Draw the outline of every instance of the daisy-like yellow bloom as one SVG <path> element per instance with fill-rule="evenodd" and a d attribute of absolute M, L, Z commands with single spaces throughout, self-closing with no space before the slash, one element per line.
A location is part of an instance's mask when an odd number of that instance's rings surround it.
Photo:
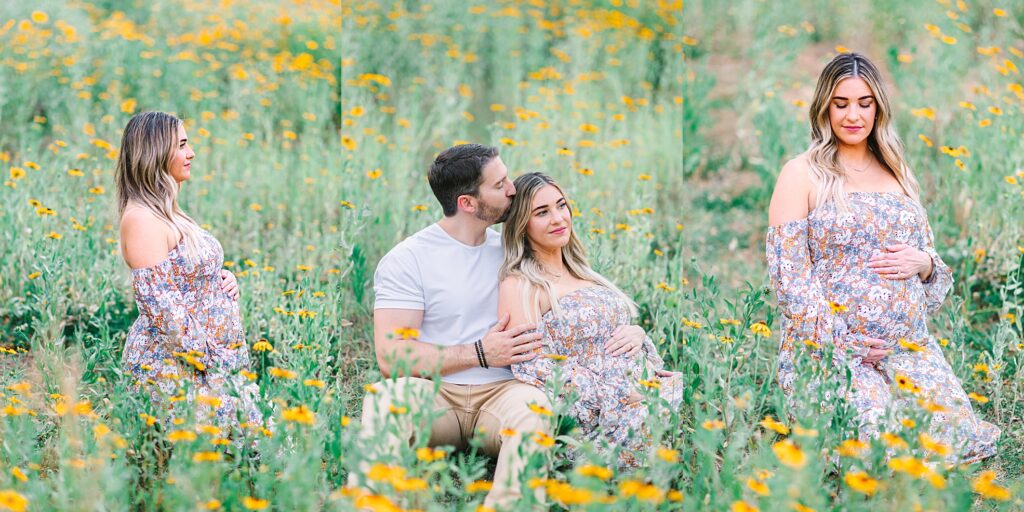
<path fill-rule="evenodd" d="M 418 329 L 405 327 L 395 329 L 393 333 L 396 338 L 401 339 L 415 339 L 419 337 L 419 333 Z"/>
<path fill-rule="evenodd" d="M 276 367 L 269 367 L 268 372 L 271 376 L 283 379 L 293 379 L 297 377 L 297 373 L 293 371 Z"/>
<path fill-rule="evenodd" d="M 662 460 L 669 463 L 673 463 L 678 462 L 679 458 L 679 454 L 678 450 L 671 449 L 664 447 L 659 447 L 656 451 L 657 456 Z"/>
<path fill-rule="evenodd" d="M 274 350 L 272 345 L 265 339 L 261 339 L 254 344 L 253 343 L 252 350 L 259 352 L 269 352 Z"/>
<path fill-rule="evenodd" d="M 682 321 L 683 325 L 695 329 L 701 329 L 704 327 L 701 323 L 694 321 L 688 319 L 688 318 L 684 317 L 681 321 Z"/>
<path fill-rule="evenodd" d="M 243 506 L 248 510 L 263 510 L 269 507 L 269 501 L 267 500 L 255 498 L 250 496 L 245 496 L 242 501 Z"/>
<path fill-rule="evenodd" d="M 994 483 L 996 476 L 994 471 L 990 470 L 986 470 L 979 474 L 971 483 L 972 490 L 985 498 L 1000 501 L 1007 501 L 1013 496 L 1009 489 L 1000 486 Z"/>
<path fill-rule="evenodd" d="M 316 417 L 314 412 L 310 410 L 304 405 L 299 405 L 299 406 L 287 409 L 282 412 L 282 417 L 285 421 L 309 425 L 314 425 Z"/>
<path fill-rule="evenodd" d="M 789 435 L 790 429 L 786 425 L 773 419 L 772 416 L 766 416 L 760 423 L 760 425 L 767 429 L 772 430 L 782 435 Z"/>
<path fill-rule="evenodd" d="M 222 405 L 222 401 L 219 397 L 201 394 L 196 396 L 196 402 L 213 408 L 218 408 Z"/>
<path fill-rule="evenodd" d="M 971 399 L 981 404 L 989 402 L 988 398 L 982 395 L 972 392 L 966 395 Z"/>
<path fill-rule="evenodd" d="M 847 485 L 852 489 L 856 491 L 869 496 L 874 494 L 879 489 L 879 482 L 871 477 L 866 473 L 859 471 L 849 472 L 845 475 L 844 479 Z"/>
<path fill-rule="evenodd" d="M 921 390 L 919 386 L 911 380 L 909 376 L 901 373 L 896 373 L 895 380 L 898 386 L 901 390 L 909 392 L 915 394 L 919 393 Z"/>
<path fill-rule="evenodd" d="M 925 350 L 923 346 L 913 342 L 907 340 L 903 338 L 899 338 L 899 346 L 909 351 L 916 352 L 921 352 Z"/>
<path fill-rule="evenodd" d="M 745 501 L 741 500 L 733 502 L 730 508 L 730 512 L 759 512 L 759 509 Z"/>
<path fill-rule="evenodd" d="M 220 461 L 223 455 L 219 452 L 207 451 L 201 451 L 194 454 L 193 458 L 193 462 L 213 462 Z"/>
<path fill-rule="evenodd" d="M 753 478 L 748 478 L 746 482 L 747 487 L 751 490 L 757 494 L 761 496 L 770 496 L 770 491 L 767 485 L 763 481 Z"/>
<path fill-rule="evenodd" d="M 422 447 L 417 449 L 416 453 L 417 455 L 417 459 L 426 462 L 431 462 L 442 459 L 446 456 L 446 452 L 444 450 L 427 447 Z"/>
<path fill-rule="evenodd" d="M 196 426 L 196 430 L 202 433 L 215 437 L 219 435 L 222 431 L 220 428 L 212 425 L 201 425 L 197 427 Z"/>
<path fill-rule="evenodd" d="M 807 457 L 803 450 L 789 439 L 773 443 L 772 449 L 776 456 L 783 465 L 795 469 L 802 469 L 807 463 Z"/>
<path fill-rule="evenodd" d="M 885 445 L 889 447 L 895 449 L 907 449 L 908 445 L 906 441 L 901 437 L 895 434 L 889 432 L 885 432 L 880 435 L 880 437 Z"/>
<path fill-rule="evenodd" d="M 406 479 L 399 479 L 391 482 L 393 488 L 399 492 L 408 492 L 421 491 L 428 488 L 427 482 L 421 478 L 410 478 Z"/>
<path fill-rule="evenodd" d="M 367 474 L 367 478 L 373 481 L 380 482 L 391 482 L 402 479 L 406 476 L 406 469 L 400 466 L 392 465 L 387 465 L 379 463 L 374 463 Z"/>
<path fill-rule="evenodd" d="M 765 322 L 756 322 L 750 326 L 750 330 L 755 334 L 767 338 L 772 336 L 772 332 Z"/>
<path fill-rule="evenodd" d="M 938 413 L 947 412 L 949 408 L 930 400 L 920 399 L 916 402 L 920 407 L 928 412 L 933 413 Z"/>
<path fill-rule="evenodd" d="M 634 479 L 629 479 L 620 483 L 619 487 L 619 491 L 622 496 L 627 498 L 632 497 L 638 500 L 647 502 L 658 503 L 662 501 L 664 497 L 664 493 L 655 485 L 647 483 Z"/>
<path fill-rule="evenodd" d="M 484 480 L 479 480 L 469 483 L 465 488 L 466 492 L 470 493 L 489 492 L 493 486 L 492 482 Z"/>
<path fill-rule="evenodd" d="M 721 420 L 715 419 L 713 420 L 707 420 L 703 422 L 702 427 L 707 430 L 711 431 L 724 429 L 725 425 Z"/>
<path fill-rule="evenodd" d="M 552 411 L 549 409 L 535 403 L 529 403 L 528 406 L 530 410 L 539 415 L 544 416 L 548 416 L 548 417 L 552 416 Z"/>
<path fill-rule="evenodd" d="M 931 472 L 931 469 L 920 459 L 910 456 L 901 456 L 889 460 L 887 464 L 889 468 L 895 472 L 899 472 L 907 474 L 915 478 L 922 478 Z"/>
<path fill-rule="evenodd" d="M 546 448 L 549 448 L 554 445 L 554 439 L 545 433 L 537 431 L 532 439 L 532 440 L 539 445 Z"/>
<path fill-rule="evenodd" d="M 182 441 L 193 441 L 198 438 L 194 432 L 185 430 L 172 431 L 172 432 L 168 434 L 168 439 L 171 443 Z"/>
<path fill-rule="evenodd" d="M 807 429 L 802 427 L 798 425 L 794 425 L 793 429 L 793 433 L 798 436 L 805 437 L 818 437 L 818 429 Z"/>
<path fill-rule="evenodd" d="M 577 473 L 583 476 L 593 477 L 605 481 L 609 480 L 613 475 L 612 470 L 606 467 L 588 464 L 576 468 Z"/>
<path fill-rule="evenodd" d="M 2 490 L 0 493 L 0 509 L 1 509 L 13 512 L 23 512 L 28 509 L 29 500 L 19 493 L 13 490 Z"/>
<path fill-rule="evenodd" d="M 848 307 L 844 305 L 839 304 L 835 302 L 830 301 L 829 303 L 830 309 L 833 314 L 840 313 L 848 311 Z"/>
<path fill-rule="evenodd" d="M 945 457 L 951 454 L 951 448 L 949 445 L 939 442 L 926 433 L 921 433 L 919 436 L 919 441 L 922 447 L 927 451 L 935 454 L 941 457 Z"/>

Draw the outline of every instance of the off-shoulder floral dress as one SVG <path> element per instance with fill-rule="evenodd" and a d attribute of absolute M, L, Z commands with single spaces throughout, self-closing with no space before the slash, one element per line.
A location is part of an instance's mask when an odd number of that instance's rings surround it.
<path fill-rule="evenodd" d="M 976 460 L 993 455 L 1000 430 L 976 416 L 961 384 L 927 329 L 927 315 L 939 308 L 952 286 L 952 273 L 935 251 L 932 232 L 921 204 L 899 192 L 849 192 L 847 213 L 840 215 L 832 202 L 815 209 L 807 218 L 769 228 L 766 247 L 770 277 L 779 301 L 781 332 L 778 379 L 794 408 L 801 406 L 794 393 L 808 394 L 809 389 L 793 389 L 799 382 L 814 388 L 815 383 L 799 378 L 814 361 L 820 361 L 832 348 L 832 365 L 823 364 L 825 378 L 843 379 L 848 368 L 852 376 L 844 396 L 856 408 L 861 436 L 865 440 L 896 427 L 886 421 L 888 409 L 926 408 L 933 412 L 929 429 L 932 436 L 954 448 L 947 459 L 951 462 Z M 926 282 L 915 276 L 905 280 L 886 280 L 867 265 L 872 255 L 895 243 L 907 244 L 930 255 L 934 269 Z M 874 367 L 861 362 L 859 341 L 866 337 L 881 339 L 894 351 Z M 801 365 L 798 352 L 807 351 L 810 357 Z"/>
<path fill-rule="evenodd" d="M 128 334 L 123 355 L 123 367 L 136 378 L 136 384 L 156 402 L 172 408 L 172 416 L 181 416 L 180 407 L 196 406 L 200 417 L 211 415 L 222 426 L 238 425 L 239 421 L 262 425 L 262 415 L 254 403 L 259 394 L 257 386 L 238 372 L 248 369 L 249 355 L 241 323 L 239 305 L 221 289 L 220 269 L 223 264 L 223 252 L 218 240 L 202 230 L 198 242 L 198 254 L 190 261 L 184 252 L 184 241 L 170 251 L 167 258 L 154 266 L 131 270 L 139 316 Z"/>
<path fill-rule="evenodd" d="M 538 324 L 538 331 L 543 335 L 541 355 L 529 361 L 512 365 L 512 372 L 518 380 L 544 389 L 547 381 L 554 378 L 559 366 L 564 393 L 572 389 L 578 398 L 570 404 L 569 413 L 576 421 L 583 440 L 594 442 L 598 450 L 621 448 L 617 457 L 621 468 L 637 467 L 650 447 L 649 433 L 645 427 L 649 409 L 646 401 L 629 403 L 628 397 L 634 389 L 639 391 L 641 381 L 656 382 L 657 394 L 674 410 L 678 410 L 682 397 L 682 386 L 677 376 L 658 379 L 654 372 L 664 369 L 664 364 L 650 338 L 646 338 L 642 348 L 642 357 L 612 356 L 605 353 L 605 342 L 617 327 L 630 324 L 629 306 L 611 289 L 595 285 L 578 289 L 558 299 L 562 314 L 559 318 L 551 310 L 544 314 Z M 570 450 L 569 457 L 578 455 Z"/>

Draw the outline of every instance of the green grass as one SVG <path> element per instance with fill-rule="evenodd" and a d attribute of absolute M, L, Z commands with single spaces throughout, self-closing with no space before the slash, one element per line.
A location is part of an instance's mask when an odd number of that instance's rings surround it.
<path fill-rule="evenodd" d="M 226 510 L 260 505 L 245 498 L 267 499 L 274 509 L 352 509 L 344 479 L 367 450 L 356 436 L 363 385 L 380 379 L 372 349 L 370 280 L 377 260 L 395 243 L 440 217 L 423 175 L 436 152 L 461 140 L 498 145 L 513 175 L 539 169 L 560 180 L 574 201 L 575 221 L 598 269 L 638 300 L 641 318 L 671 367 L 685 374 L 687 405 L 651 428 L 656 444 L 667 450 L 636 473 L 616 475 L 606 482 L 565 466 L 560 443 L 542 456 L 557 469 L 547 477 L 568 482 L 591 510 L 674 509 L 725 510 L 742 500 L 763 510 L 789 509 L 793 501 L 818 510 L 1020 508 L 1023 434 L 1021 392 L 1022 188 L 1003 179 L 1020 170 L 1021 101 L 1008 86 L 1023 79 L 994 69 L 1006 58 L 1020 66 L 1021 12 L 995 17 L 990 6 L 878 1 L 855 8 L 808 0 L 781 4 L 653 1 L 363 2 L 317 0 L 293 5 L 267 1 L 205 5 L 159 1 L 116 14 L 121 2 L 4 3 L 0 12 L 0 172 L 0 333 L 5 412 L 0 414 L 0 489 L 20 494 L 33 510 L 81 508 L 192 510 L 217 499 Z M 773 294 L 764 289 L 763 236 L 774 172 L 806 145 L 805 107 L 817 72 L 840 44 L 865 52 L 885 67 L 896 95 L 897 125 L 922 186 L 939 250 L 958 279 L 954 295 L 933 321 L 933 334 L 951 340 L 946 355 L 967 389 L 991 398 L 977 409 L 1004 432 L 999 456 L 980 465 L 944 471 L 945 489 L 885 469 L 882 446 L 871 446 L 864 463 L 884 487 L 871 498 L 853 491 L 842 476 L 859 463 L 847 458 L 838 473 L 823 455 L 854 435 L 847 411 L 799 420 L 817 435 L 790 435 L 808 459 L 801 469 L 784 465 L 771 447 L 783 437 L 759 425 L 765 416 L 787 417 L 774 377 L 777 342 L 749 330 L 756 321 L 776 328 Z M 154 108 L 183 116 L 197 152 L 192 179 L 183 189 L 182 206 L 219 238 L 242 290 L 241 308 L 248 341 L 267 340 L 275 351 L 252 354 L 272 434 L 250 431 L 253 442 L 216 447 L 198 417 L 167 429 L 149 425 L 139 412 L 158 413 L 134 393 L 120 366 L 121 346 L 136 313 L 126 266 L 118 253 L 111 155 L 131 114 Z M 406 508 L 474 510 L 484 495 L 466 490 L 471 481 L 490 478 L 488 459 L 470 452 L 423 462 L 412 448 L 393 463 L 429 483 L 427 490 L 386 494 Z M 971 480 L 989 468 L 1014 495 L 1008 502 L 985 500 L 971 490 Z M 288 422 L 281 413 L 302 404 L 315 412 L 315 425 Z M 968 147 L 962 171 L 939 146 Z M 928 33 L 925 22 L 958 39 L 949 46 Z M 168 441 L 172 429 L 196 432 L 196 440 Z M 770 496 L 756 494 L 747 480 L 762 477 Z M 296 371 L 294 380 L 270 376 L 270 366 Z M 193 460 L 204 451 L 224 452 L 218 462 Z M 971 369 L 981 361 L 991 369 L 989 382 Z M 530 463 L 527 478 L 542 477 L 540 459 Z M 977 47 L 1000 46 L 998 57 L 979 55 Z M 934 120 L 911 114 L 924 106 L 935 110 Z M 903 434 L 919 456 L 915 431 Z M 566 505 L 567 487 L 551 487 Z M 303 384 L 307 378 L 324 381 L 324 389 Z"/>

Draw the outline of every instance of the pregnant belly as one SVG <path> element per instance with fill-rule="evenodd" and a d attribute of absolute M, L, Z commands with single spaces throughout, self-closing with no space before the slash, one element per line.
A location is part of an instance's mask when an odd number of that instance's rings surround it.
<path fill-rule="evenodd" d="M 918 337 L 926 336 L 925 300 L 922 283 L 916 278 L 899 281 L 893 281 L 882 279 L 866 279 L 854 279 L 835 284 L 829 291 L 830 301 L 846 307 L 840 314 L 851 333 L 884 340 L 895 345 L 901 337 L 919 343 Z"/>
<path fill-rule="evenodd" d="M 210 338 L 210 342 L 217 346 L 229 346 L 242 340 L 242 333 L 239 307 L 238 303 L 225 296 L 219 296 L 206 302 L 201 319 Z"/>

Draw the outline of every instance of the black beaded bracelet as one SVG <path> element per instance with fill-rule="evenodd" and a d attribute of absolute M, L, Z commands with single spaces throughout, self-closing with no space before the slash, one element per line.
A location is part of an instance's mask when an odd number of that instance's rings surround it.
<path fill-rule="evenodd" d="M 474 343 L 477 354 L 479 363 L 481 367 L 485 368 L 489 368 L 485 357 L 484 352 L 482 345 L 482 340 L 478 340 Z"/>
<path fill-rule="evenodd" d="M 480 349 L 479 340 L 473 343 L 477 358 L 479 367 L 483 367 L 483 361 L 481 357 L 481 353 Z"/>

